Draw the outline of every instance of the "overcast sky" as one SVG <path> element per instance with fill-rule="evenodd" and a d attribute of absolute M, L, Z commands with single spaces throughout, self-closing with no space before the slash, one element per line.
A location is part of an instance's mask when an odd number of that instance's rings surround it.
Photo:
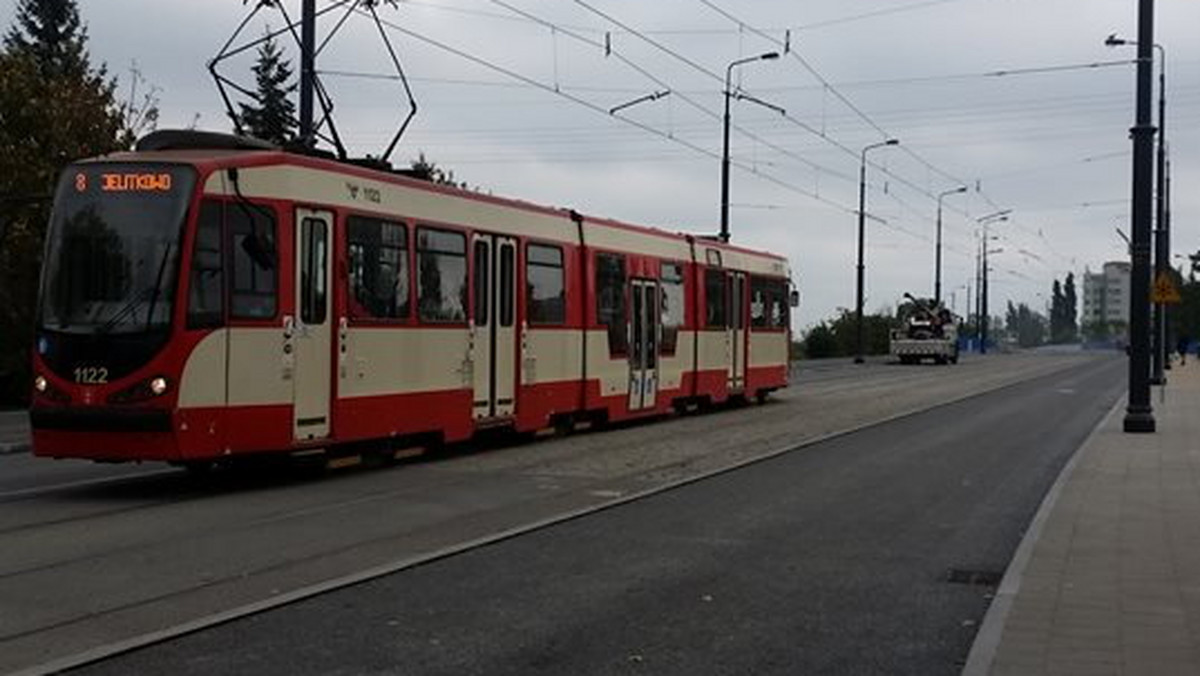
<path fill-rule="evenodd" d="M 733 103 L 731 226 L 734 242 L 787 254 L 803 297 L 796 328 L 807 327 L 854 303 L 859 151 L 892 135 L 902 145 L 871 150 L 868 170 L 867 309 L 891 307 L 907 292 L 932 296 L 937 193 L 968 184 L 969 192 L 945 197 L 943 295 L 966 313 L 966 285 L 973 282 L 978 217 L 1011 208 L 1010 220 L 995 225 L 991 307 L 1000 310 L 1009 299 L 1044 310 L 1053 280 L 1125 255 L 1116 227 L 1128 232 L 1135 67 L 1111 62 L 1133 59 L 1134 47 L 1106 48 L 1108 33 L 1135 39 L 1137 0 L 513 0 L 407 0 L 379 10 L 413 88 L 420 110 L 393 157 L 404 164 L 422 151 L 457 177 L 494 193 L 675 230 L 714 234 L 719 225 L 722 77 L 734 59 L 791 47 L 781 60 L 752 62 L 735 70 L 734 87 L 786 111 L 786 116 L 747 100 Z M 230 126 L 205 67 L 249 11 L 240 0 L 106 0 L 79 3 L 90 34 L 89 53 L 128 86 L 132 61 L 159 91 L 162 127 L 188 126 L 198 114 L 200 128 L 227 130 Z M 1168 54 L 1168 137 L 1173 161 L 1173 248 L 1179 254 L 1200 249 L 1200 153 L 1200 1 L 1158 0 L 1156 38 Z M 397 82 L 343 74 L 391 72 L 384 48 L 372 24 L 356 15 L 329 44 L 318 65 L 336 99 L 338 128 L 354 154 L 378 154 L 385 148 L 408 105 Z M 227 62 L 224 74 L 249 85 L 251 58 Z M 608 115 L 608 108 L 666 88 L 673 94 Z M 278 29 L 285 21 L 273 10 L 259 15 Z M 264 22 L 256 21 L 244 35 L 261 36 Z M 290 13 L 298 13 L 300 0 L 283 0 Z M 4 18 L 10 24 L 16 2 L 9 1 Z"/>

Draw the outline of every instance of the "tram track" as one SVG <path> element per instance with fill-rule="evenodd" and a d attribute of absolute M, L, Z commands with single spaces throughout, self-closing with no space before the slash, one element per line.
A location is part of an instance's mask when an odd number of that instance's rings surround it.
<path fill-rule="evenodd" d="M 163 499 L 43 528 L 29 527 L 0 562 L 0 568 L 36 547 L 43 561 L 0 576 L 0 597 L 17 587 L 35 587 L 53 578 L 93 586 L 96 597 L 76 610 L 55 614 L 30 612 L 18 623 L 0 620 L 0 670 L 67 663 L 47 661 L 38 647 L 48 643 L 91 660 L 104 651 L 128 649 L 139 641 L 155 640 L 299 598 L 455 552 L 650 493 L 834 435 L 1075 366 L 1082 360 L 1030 358 L 978 367 L 976 386 L 947 385 L 943 376 L 955 370 L 906 368 L 899 379 L 881 369 L 847 371 L 846 378 L 860 378 L 857 384 L 832 379 L 784 392 L 774 404 L 637 426 L 413 464 L 393 472 L 352 472 L 305 483 L 270 481 L 193 492 L 178 500 Z M 90 487 L 60 489 L 19 502 L 44 512 L 79 501 L 119 502 L 128 496 L 123 483 L 101 484 L 100 496 Z M 51 591 L 34 591 L 15 599 L 15 604 L 71 604 Z M 145 562 L 160 562 L 135 589 L 122 590 L 114 580 L 129 578 Z M 844 410 L 856 391 L 873 405 L 854 415 Z M 157 496 L 169 492 L 162 476 L 140 476 Z M 940 384 L 936 400 L 921 397 L 920 382 Z M 110 627 L 140 627 L 142 632 L 111 633 Z M 174 573 L 171 562 L 187 558 L 186 568 Z M 680 455 L 678 445 L 703 451 Z M 652 458 L 641 465 L 630 460 L 636 455 Z"/>
<path fill-rule="evenodd" d="M 4 503 L 37 498 L 53 494 L 84 489 L 136 483 L 142 481 L 175 474 L 181 474 L 181 470 L 173 469 L 164 469 L 123 476 L 86 479 L 0 492 L 0 504 Z"/>

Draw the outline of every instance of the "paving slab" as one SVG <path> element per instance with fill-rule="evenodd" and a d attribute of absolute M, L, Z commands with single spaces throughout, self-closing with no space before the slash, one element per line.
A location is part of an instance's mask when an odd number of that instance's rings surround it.
<path fill-rule="evenodd" d="M 1149 435 L 1123 433 L 1124 399 L 1115 407 L 1078 451 L 1047 496 L 1010 565 L 976 639 L 963 676 L 1099 674 L 1200 674 L 1200 415 L 1200 364 L 1190 368 L 1175 366 L 1167 384 L 1151 392 L 1158 431 Z"/>

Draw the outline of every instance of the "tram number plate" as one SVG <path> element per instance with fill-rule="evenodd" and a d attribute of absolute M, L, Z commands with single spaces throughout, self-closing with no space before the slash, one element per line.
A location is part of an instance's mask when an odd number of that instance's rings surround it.
<path fill-rule="evenodd" d="M 74 369 L 74 376 L 75 382 L 85 384 L 103 384 L 108 382 L 108 369 L 103 367 L 78 367 Z"/>

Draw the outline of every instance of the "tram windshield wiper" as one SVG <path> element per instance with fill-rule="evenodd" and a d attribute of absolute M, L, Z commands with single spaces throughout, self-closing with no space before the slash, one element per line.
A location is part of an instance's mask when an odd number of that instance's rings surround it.
<path fill-rule="evenodd" d="M 111 317 L 95 329 L 95 333 L 101 335 L 110 333 L 114 327 L 123 322 L 128 318 L 135 318 L 136 309 L 144 302 L 148 302 L 145 330 L 149 331 L 152 321 L 154 308 L 160 294 L 165 271 L 173 245 L 168 243 L 164 250 L 159 264 L 154 286 L 142 289 L 131 298 Z"/>
<path fill-rule="evenodd" d="M 229 168 L 227 173 L 234 190 L 235 202 L 241 211 L 246 215 L 251 227 L 251 235 L 242 240 L 242 249 L 259 268 L 265 270 L 271 270 L 275 268 L 276 251 L 269 239 L 262 234 L 255 212 L 269 220 L 273 220 L 273 216 L 268 210 L 246 198 L 241 192 L 237 167 Z"/>

